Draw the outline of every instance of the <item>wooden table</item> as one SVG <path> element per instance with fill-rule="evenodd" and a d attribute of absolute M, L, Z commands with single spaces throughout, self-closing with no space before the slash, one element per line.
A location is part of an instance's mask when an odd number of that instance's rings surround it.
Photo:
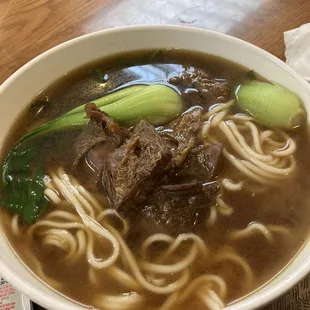
<path fill-rule="evenodd" d="M 283 32 L 301 25 L 310 22 L 310 0 L 0 0 L 0 84 L 4 81 L 7 77 L 31 59 L 53 46 L 80 35 L 106 28 L 137 24 L 169 24 L 186 25 L 214 30 L 230 34 L 261 47 L 284 60 L 284 53 Z M 310 276 L 280 299 L 263 310 L 310 310 Z"/>

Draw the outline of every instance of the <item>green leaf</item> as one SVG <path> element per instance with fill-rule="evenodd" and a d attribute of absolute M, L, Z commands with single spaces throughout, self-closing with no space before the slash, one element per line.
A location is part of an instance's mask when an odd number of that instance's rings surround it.
<path fill-rule="evenodd" d="M 40 162 L 38 159 L 38 149 L 34 147 L 30 147 L 24 150 L 22 149 L 23 145 L 19 144 L 9 153 L 9 155 L 5 161 L 3 175 L 4 185 L 4 197 L 3 206 L 5 207 L 10 211 L 21 216 L 24 221 L 29 224 L 33 223 L 47 207 L 48 202 L 44 195 L 44 179 L 45 175 Z"/>

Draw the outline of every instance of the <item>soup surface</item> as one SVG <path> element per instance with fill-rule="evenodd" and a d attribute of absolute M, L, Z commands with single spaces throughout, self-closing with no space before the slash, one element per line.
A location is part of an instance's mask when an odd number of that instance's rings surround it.
<path fill-rule="evenodd" d="M 263 126 L 241 112 L 234 103 L 236 87 L 254 78 L 261 81 L 265 79 L 249 73 L 247 69 L 219 58 L 185 51 L 165 50 L 122 54 L 96 62 L 70 73 L 40 93 L 17 120 L 1 154 L 4 160 L 10 150 L 25 133 L 79 106 L 97 99 L 112 91 L 135 85 L 165 85 L 175 90 L 181 97 L 183 114 L 166 123 L 150 125 L 151 120 L 127 125 L 115 123 L 93 105 L 86 105 L 89 124 L 44 134 L 33 141 L 39 148 L 36 159 L 43 166 L 45 194 L 49 205 L 33 224 L 26 224 L 21 217 L 1 208 L 1 223 L 8 241 L 21 259 L 37 276 L 60 293 L 84 305 L 101 309 L 218 309 L 247 295 L 268 282 L 292 260 L 308 237 L 310 224 L 310 163 L 308 156 L 310 148 L 307 126 L 288 132 Z M 5 197 L 5 185 L 1 184 L 1 194 Z"/>

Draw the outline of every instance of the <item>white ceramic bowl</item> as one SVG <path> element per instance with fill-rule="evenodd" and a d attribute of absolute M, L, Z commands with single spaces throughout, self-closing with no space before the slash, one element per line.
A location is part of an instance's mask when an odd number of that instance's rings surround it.
<path fill-rule="evenodd" d="M 196 51 L 220 56 L 252 69 L 265 77 L 278 83 L 297 93 L 301 97 L 310 113 L 310 85 L 281 61 L 267 52 L 241 40 L 222 34 L 204 30 L 173 26 L 135 26 L 101 31 L 80 37 L 62 44 L 35 58 L 16 72 L 0 86 L 0 150 L 3 140 L 9 131 L 17 116 L 36 94 L 62 76 L 73 69 L 97 59 L 117 53 L 142 49 L 175 48 Z M 61 296 L 44 285 L 28 271 L 11 249 L 4 236 L 0 233 L 0 272 L 10 283 L 37 303 L 51 310 L 73 310 L 84 309 Z M 227 310 L 244 310 L 254 309 L 276 298 L 290 288 L 310 272 L 310 239 L 290 265 L 265 286 L 253 294 L 227 307 Z"/>

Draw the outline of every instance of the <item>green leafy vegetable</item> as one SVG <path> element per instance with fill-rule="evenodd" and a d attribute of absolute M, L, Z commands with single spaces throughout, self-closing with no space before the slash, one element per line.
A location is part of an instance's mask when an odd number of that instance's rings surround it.
<path fill-rule="evenodd" d="M 34 222 L 41 212 L 45 210 L 47 206 L 47 201 L 44 195 L 44 177 L 45 175 L 41 166 L 37 159 L 37 150 L 34 146 L 21 151 L 21 145 L 17 145 L 10 153 L 4 164 L 3 173 L 5 187 L 4 200 L 1 204 L 12 212 L 21 216 L 26 223 L 30 224 Z"/>
<path fill-rule="evenodd" d="M 31 131 L 19 140 L 19 141 L 10 152 L 5 161 L 3 167 L 4 199 L 2 205 L 14 213 L 19 214 L 26 223 L 33 223 L 38 217 L 47 207 L 47 201 L 44 195 L 44 179 L 45 175 L 43 171 L 42 164 L 38 157 L 39 148 L 35 147 L 32 139 L 49 133 L 81 127 L 86 125 L 89 120 L 85 117 L 84 104 L 47 123 Z M 152 85 L 150 86 L 140 85 L 126 88 L 112 93 L 93 101 L 101 110 L 105 112 L 111 117 L 126 125 L 132 125 L 142 118 L 146 119 L 151 123 L 155 125 L 166 123 L 179 115 L 182 110 L 181 96 L 175 90 L 163 85 Z"/>
<path fill-rule="evenodd" d="M 124 89 L 93 101 L 101 110 L 105 112 L 111 117 L 126 125 L 132 125 L 138 120 L 142 118 L 146 119 L 154 125 L 163 124 L 175 118 L 181 113 L 182 107 L 182 103 L 180 95 L 175 91 L 169 87 L 162 85 L 158 85 L 144 86 L 140 85 Z M 56 119 L 44 124 L 27 134 L 23 139 L 28 139 L 28 138 L 52 132 L 86 125 L 89 119 L 85 118 L 84 105 L 76 108 L 68 112 Z"/>
<path fill-rule="evenodd" d="M 179 94 L 171 88 L 163 85 L 151 85 L 142 90 L 109 105 L 102 107 L 101 110 L 107 113 L 111 117 L 119 121 L 121 124 L 132 125 L 139 119 L 144 118 L 154 125 L 164 124 L 178 116 L 182 110 L 182 102 Z"/>
<path fill-rule="evenodd" d="M 274 84 L 257 81 L 252 81 L 247 84 L 239 86 L 236 91 L 237 102 L 240 108 L 252 116 L 259 122 L 267 126 L 274 127 L 286 130 L 291 130 L 304 124 L 306 120 L 306 112 L 300 99 L 297 95 L 285 88 L 277 84 Z"/>

